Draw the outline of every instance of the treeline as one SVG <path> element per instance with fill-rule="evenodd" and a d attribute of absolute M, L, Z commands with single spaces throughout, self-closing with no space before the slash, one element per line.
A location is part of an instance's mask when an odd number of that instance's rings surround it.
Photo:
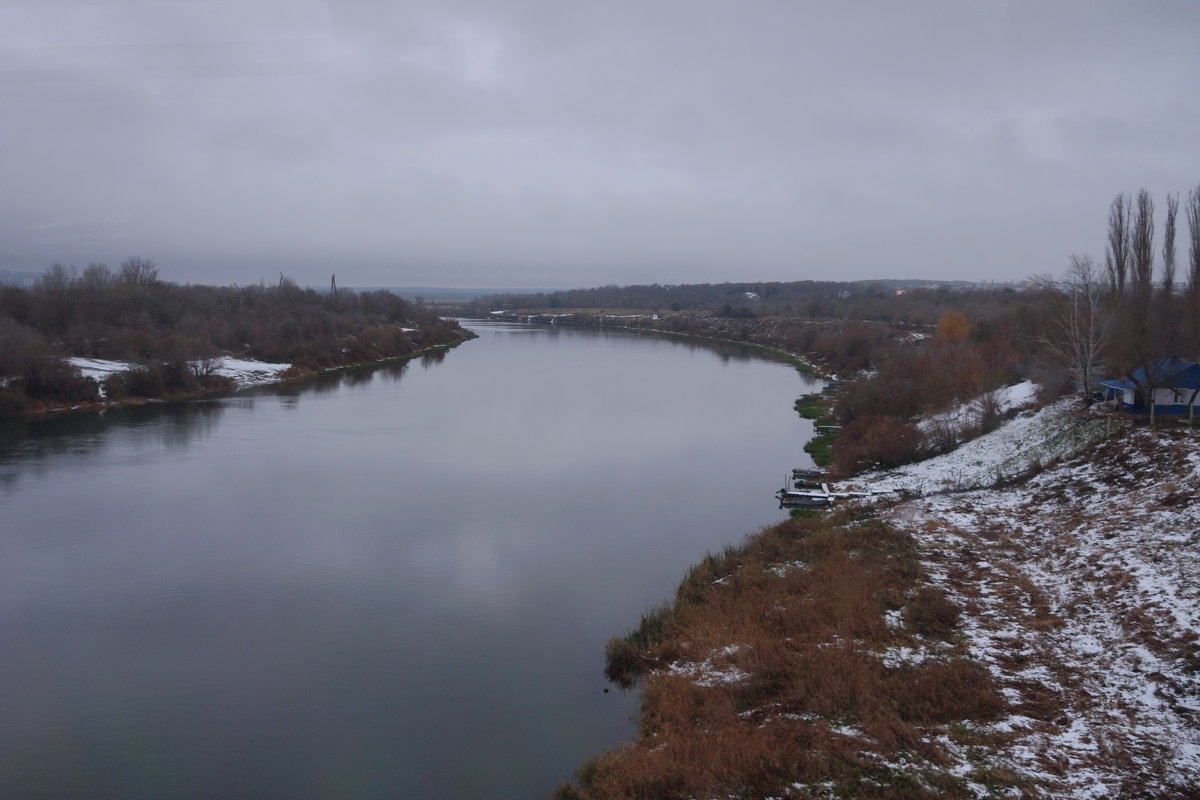
<path fill-rule="evenodd" d="M 1104 260 L 1087 255 L 1071 255 L 1063 277 L 1033 276 L 1020 288 L 964 286 L 921 287 L 898 282 L 858 283 L 815 282 L 627 286 L 526 295 L 497 295 L 481 300 L 477 310 L 524 309 L 549 314 L 570 308 L 577 324 L 611 324 L 725 338 L 773 346 L 799 354 L 844 380 L 829 420 L 843 426 L 834 446 L 837 472 L 848 475 L 868 467 L 897 465 L 948 447 L 1001 421 L 989 393 L 1023 378 L 1034 378 L 1050 397 L 1069 391 L 1091 401 L 1102 379 L 1123 377 L 1133 382 L 1144 403 L 1157 388 L 1172 388 L 1156 366 L 1171 355 L 1200 359 L 1200 189 L 1199 185 L 1184 195 L 1168 195 L 1159 216 L 1150 193 L 1119 194 L 1111 204 Z M 933 433 L 919 430 L 917 419 L 981 398 L 974 430 Z"/>
<path fill-rule="evenodd" d="M 819 320 L 866 320 L 913 326 L 935 326 L 947 309 L 964 312 L 979 323 L 1011 317 L 1027 302 L 1023 292 L 1013 287 L 981 287 L 965 285 L 913 286 L 911 282 L 900 281 L 856 282 L 800 281 L 708 284 L 610 286 L 547 293 L 490 295 L 475 302 L 474 311 L 521 309 L 552 311 L 562 309 L 598 309 L 704 313 L 730 318 L 792 317 Z"/>
<path fill-rule="evenodd" d="M 103 264 L 91 264 L 81 272 L 59 264 L 52 265 L 29 290 L 11 286 L 0 287 L 0 413 L 18 413 L 45 403 L 82 403 L 98 399 L 101 387 L 84 377 L 64 359 L 71 355 L 129 362 L 137 366 L 103 386 L 106 396 L 164 397 L 224 387 L 225 381 L 213 372 L 223 354 L 292 365 L 303 371 L 406 355 L 428 346 L 455 342 L 464 336 L 460 327 L 385 291 L 319 293 L 283 278 L 274 286 L 259 284 L 242 287 L 183 286 L 159 280 L 157 265 L 143 258 L 129 258 L 115 271 Z"/>
<path fill-rule="evenodd" d="M 873 376 L 853 381 L 840 392 L 833 414 L 844 427 L 835 444 L 837 470 L 845 475 L 874 465 L 891 466 L 955 443 L 951 440 L 932 441 L 912 424 L 919 416 L 983 396 L 977 425 L 983 430 L 998 422 L 995 408 L 987 403 L 987 393 L 1018 378 L 1034 376 L 1052 391 L 1073 391 L 1086 401 L 1094 400 L 1100 379 L 1129 379 L 1153 419 L 1153 392 L 1173 386 L 1160 366 L 1169 356 L 1200 357 L 1200 186 L 1188 191 L 1182 205 L 1187 247 L 1181 259 L 1177 243 L 1181 204 L 1179 194 L 1167 195 L 1159 239 L 1154 200 L 1147 191 L 1118 195 L 1110 206 L 1103 266 L 1091 255 L 1073 255 L 1061 280 L 1046 276 L 1032 280 L 1027 299 L 1010 318 L 979 324 L 960 312 L 946 312 L 933 337 L 917 346 L 891 343 Z"/>

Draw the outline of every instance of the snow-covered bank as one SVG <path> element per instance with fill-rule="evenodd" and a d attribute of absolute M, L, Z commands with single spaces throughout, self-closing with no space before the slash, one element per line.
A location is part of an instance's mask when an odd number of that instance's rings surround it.
<path fill-rule="evenodd" d="M 232 379 L 241 387 L 245 387 L 270 383 L 280 379 L 280 375 L 292 367 L 291 363 L 273 363 L 244 359 L 222 358 L 214 373 Z"/>
<path fill-rule="evenodd" d="M 892 523 L 914 536 L 926 571 L 962 610 L 960 631 L 971 656 L 993 674 L 1010 704 L 1010 714 L 999 722 L 976 726 L 982 745 L 973 749 L 941 741 L 961 762 L 950 769 L 965 776 L 983 760 L 1052 797 L 1070 798 L 1169 797 L 1194 786 L 1200 765 L 1200 553 L 1200 432 L 1185 427 L 1136 428 L 1127 420 L 1084 411 L 1073 398 L 1016 417 L 995 430 L 927 461 L 862 475 L 854 482 L 925 496 L 895 505 L 887 513 Z M 923 424 L 954 426 L 971 413 L 966 406 Z M 986 786 L 971 784 L 978 797 L 992 796 Z M 1021 402 L 1020 391 L 1012 391 L 1008 402 Z"/>
<path fill-rule="evenodd" d="M 1054 797 L 1083 798 L 1176 795 L 1200 775 L 1200 565 L 1200 435 L 1191 429 L 1136 430 L 1123 426 L 1111 438 L 1082 455 L 1052 467 L 1019 486 L 942 495 L 903 503 L 891 512 L 895 523 L 915 535 L 927 570 L 963 610 L 962 629 L 973 657 L 993 673 L 1013 707 L 1009 718 L 984 729 L 1003 738 L 1004 745 L 989 749 L 989 760 L 1027 778 Z"/>
<path fill-rule="evenodd" d="M 90 358 L 72 357 L 67 359 L 68 363 L 78 368 L 85 378 L 92 378 L 101 384 L 111 374 L 128 370 L 132 367 L 131 363 Z"/>
<path fill-rule="evenodd" d="M 1004 416 L 1014 411 L 1031 406 L 1036 400 L 1039 386 L 1031 379 L 1020 383 L 987 393 L 968 403 L 962 404 L 948 411 L 925 418 L 918 422 L 917 427 L 926 437 L 954 442 L 962 441 L 964 435 L 980 428 L 989 414 Z"/>
<path fill-rule="evenodd" d="M 1038 410 L 1020 415 L 995 430 L 970 441 L 943 455 L 896 468 L 865 473 L 846 484 L 852 486 L 870 486 L 915 494 L 929 494 L 943 491 L 987 487 L 1025 473 L 1032 469 L 1075 454 L 1104 436 L 1108 421 L 1080 410 L 1077 399 L 1064 399 Z M 1013 398 L 1021 396 L 1013 391 Z"/>
<path fill-rule="evenodd" d="M 981 757 L 1056 798 L 1174 796 L 1200 776 L 1200 583 L 1200 432 L 1182 427 L 1147 429 L 1085 411 L 1070 398 L 1020 416 L 946 454 L 906 466 L 862 475 L 854 482 L 926 496 L 896 505 L 888 513 L 892 522 L 915 537 L 926 571 L 962 610 L 960 631 L 973 658 L 992 672 L 1012 708 L 1009 717 L 977 728 L 980 738 L 992 744 L 973 750 L 942 742 L 963 761 L 956 769 L 966 774 Z M 970 413 L 965 406 L 924 424 L 954 426 Z M 1003 484 L 1030 471 L 1037 473 L 1027 480 Z"/>
<path fill-rule="evenodd" d="M 291 368 L 291 363 L 271 363 L 253 360 L 222 357 L 212 373 L 234 380 L 239 388 L 265 384 L 279 380 L 281 374 Z M 85 377 L 90 377 L 101 383 L 112 374 L 129 370 L 136 365 L 130 363 L 89 358 L 73 357 L 68 359 L 69 363 L 78 368 Z"/>

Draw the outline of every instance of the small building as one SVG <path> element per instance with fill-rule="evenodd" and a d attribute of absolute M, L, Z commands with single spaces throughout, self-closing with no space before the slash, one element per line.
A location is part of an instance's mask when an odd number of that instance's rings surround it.
<path fill-rule="evenodd" d="M 1200 410 L 1200 364 L 1172 355 L 1151 365 L 1149 373 L 1143 368 L 1136 369 L 1126 377 L 1101 381 L 1105 399 L 1117 403 L 1123 410 L 1135 413 L 1146 413 L 1150 411 L 1147 405 L 1147 392 L 1153 387 L 1153 414 L 1194 414 Z"/>

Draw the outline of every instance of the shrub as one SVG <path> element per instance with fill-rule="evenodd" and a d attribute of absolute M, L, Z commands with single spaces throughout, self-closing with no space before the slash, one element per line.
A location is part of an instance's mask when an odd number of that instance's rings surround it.
<path fill-rule="evenodd" d="M 28 407 L 28 401 L 24 394 L 18 390 L 9 388 L 0 392 L 0 416 L 11 415 L 17 415 L 25 412 Z"/>
<path fill-rule="evenodd" d="M 841 430 L 835 443 L 836 469 L 840 475 L 848 476 L 872 467 L 889 467 L 911 462 L 917 458 L 923 439 L 921 432 L 912 424 L 893 416 L 863 416 L 852 421 Z"/>
<path fill-rule="evenodd" d="M 141 397 L 155 398 L 165 395 L 166 388 L 161 369 L 155 365 L 132 368 L 124 373 L 124 390 L 130 395 Z"/>
<path fill-rule="evenodd" d="M 918 590 L 906 608 L 905 617 L 911 629 L 915 632 L 925 636 L 947 639 L 954 633 L 959 621 L 959 609 L 947 596 L 944 590 L 936 587 L 928 586 Z"/>
<path fill-rule="evenodd" d="M 101 384 L 106 397 L 115 400 L 123 398 L 128 394 L 126 384 L 127 372 L 115 372 L 108 375 Z"/>
<path fill-rule="evenodd" d="M 898 670 L 889 676 L 887 689 L 896 702 L 897 713 L 906 721 L 918 724 L 945 723 L 962 720 L 986 721 L 994 719 L 1005 709 L 1007 705 L 998 691 L 991 675 L 980 666 L 965 659 L 957 658 L 945 661 L 928 661 L 915 668 Z"/>
<path fill-rule="evenodd" d="M 58 358 L 50 356 L 35 358 L 25 365 L 23 385 L 25 395 L 30 398 L 69 403 L 93 402 L 98 396 L 98 386 L 94 380 L 82 376 L 77 368 Z"/>

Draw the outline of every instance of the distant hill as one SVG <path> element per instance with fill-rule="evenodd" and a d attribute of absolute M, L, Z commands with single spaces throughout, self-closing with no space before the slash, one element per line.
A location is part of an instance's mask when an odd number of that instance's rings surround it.
<path fill-rule="evenodd" d="M 990 284 L 959 280 L 896 279 L 891 278 L 887 279 L 873 279 L 853 281 L 852 284 L 858 286 L 882 285 L 891 288 L 936 288 L 940 287 L 961 288 L 979 288 Z"/>
<path fill-rule="evenodd" d="M 409 287 L 382 286 L 378 287 L 351 287 L 358 291 L 371 291 L 381 289 L 391 292 L 405 299 L 410 300 L 420 297 L 429 302 L 468 302 L 487 296 L 499 294 L 533 294 L 556 291 L 552 289 L 529 289 L 525 288 L 513 289 L 479 288 L 425 287 Z"/>

